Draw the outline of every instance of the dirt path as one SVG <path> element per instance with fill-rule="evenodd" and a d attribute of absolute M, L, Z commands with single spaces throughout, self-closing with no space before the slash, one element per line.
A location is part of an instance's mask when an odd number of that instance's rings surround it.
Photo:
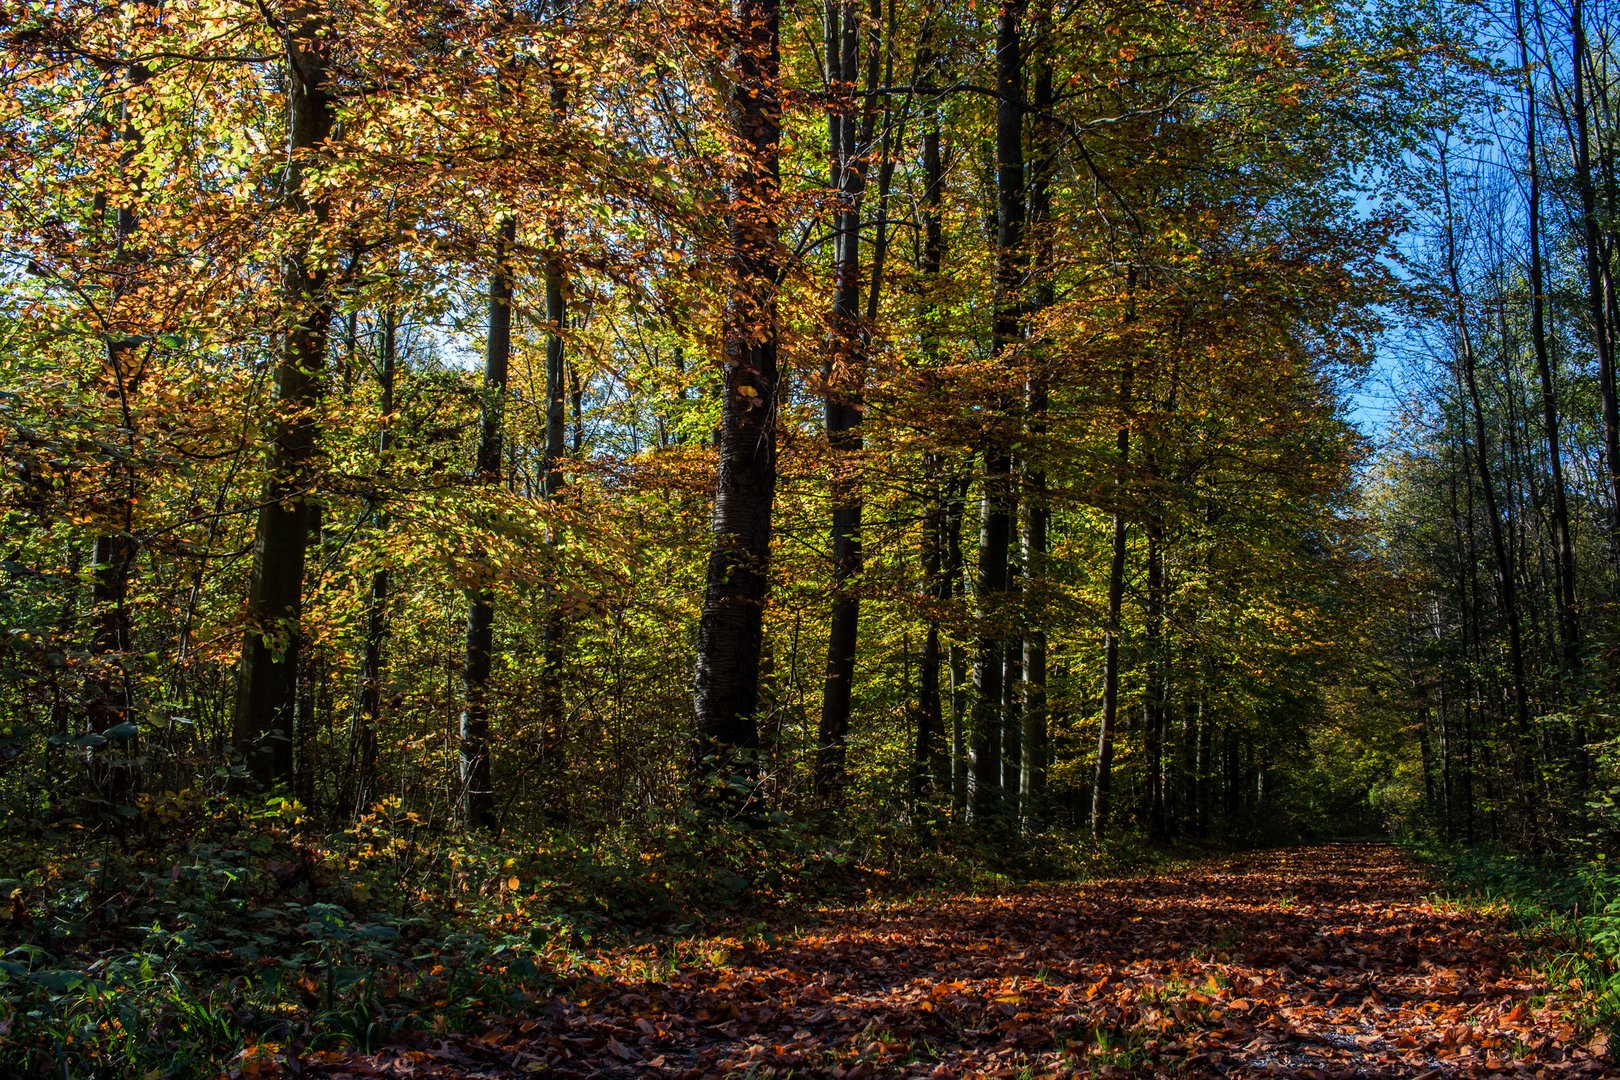
<path fill-rule="evenodd" d="M 1267 852 L 1165 876 L 1063 887 L 848 916 L 729 967 L 681 974 L 669 983 L 603 982 L 527 1021 L 478 1038 L 436 1041 L 366 1059 L 313 1065 L 321 1075 L 700 1077 L 1072 1076 L 1510 1077 L 1620 1075 L 1596 1051 L 1501 944 L 1502 926 L 1427 901 L 1430 884 L 1394 847 L 1358 844 Z"/>

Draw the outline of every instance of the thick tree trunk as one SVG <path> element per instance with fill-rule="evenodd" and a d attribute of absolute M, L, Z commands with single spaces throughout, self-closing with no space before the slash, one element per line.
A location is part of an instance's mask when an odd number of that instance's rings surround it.
<path fill-rule="evenodd" d="M 779 177 L 779 0 L 739 0 L 738 13 L 745 32 L 735 56 L 733 101 L 742 160 L 735 180 L 730 215 L 729 298 L 725 336 L 725 366 L 711 547 L 695 665 L 695 727 L 694 766 L 702 797 L 714 803 L 746 804 L 757 772 L 759 677 L 776 471 L 776 418 L 778 383 Z"/>
<path fill-rule="evenodd" d="M 285 331 L 275 374 L 266 485 L 256 524 L 243 651 L 237 674 L 233 743 L 254 782 L 265 787 L 294 780 L 294 729 L 301 636 L 301 610 L 319 430 L 315 413 L 325 370 L 327 340 L 334 305 L 327 287 L 328 271 L 310 238 L 304 236 L 282 258 L 281 292 L 287 311 L 295 313 Z M 298 217 L 319 226 L 327 221 L 325 199 L 308 199 L 303 189 L 304 161 L 329 138 L 336 111 L 326 89 L 329 35 L 323 19 L 310 8 L 292 10 L 285 36 L 290 158 L 285 175 L 286 201 Z"/>
<path fill-rule="evenodd" d="M 979 820 L 999 819 L 1003 810 L 1000 785 L 1000 736 L 1004 721 L 1002 711 L 1005 644 L 1008 635 L 1006 601 L 1013 504 L 1010 437 L 1006 429 L 1007 401 L 995 399 L 987 404 L 987 427 L 984 442 L 977 583 L 977 639 L 975 644 L 973 746 L 973 812 Z M 1024 100 L 1021 25 L 1025 0 L 1008 0 L 1000 9 L 997 21 L 996 85 L 998 96 L 996 143 L 997 224 L 993 350 L 998 356 L 1015 346 L 1020 336 L 1023 284 L 1022 252 L 1025 211 L 1023 135 Z"/>
<path fill-rule="evenodd" d="M 487 830 L 495 826 L 489 738 L 488 685 L 492 667 L 494 616 L 494 592 L 488 568 L 478 567 L 480 582 L 470 591 L 463 676 L 464 705 L 460 726 L 461 809 L 464 823 L 470 829 Z M 512 280 L 508 261 L 516 235 L 516 217 L 507 213 L 501 220 L 495 247 L 495 267 L 489 284 L 486 353 L 480 431 L 474 474 L 483 485 L 499 484 L 502 473 L 505 398 L 511 349 Z"/>

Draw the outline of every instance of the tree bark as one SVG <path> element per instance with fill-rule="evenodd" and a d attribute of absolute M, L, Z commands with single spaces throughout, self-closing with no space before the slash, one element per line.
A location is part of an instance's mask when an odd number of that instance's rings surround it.
<path fill-rule="evenodd" d="M 977 639 L 975 643 L 973 745 L 973 813 L 980 821 L 998 819 L 1004 810 L 1000 784 L 1000 737 L 1004 720 L 1002 709 L 1007 610 L 1008 560 L 1012 529 L 1011 451 L 1006 426 L 1007 401 L 998 398 L 987 403 L 987 428 L 984 440 L 977 583 Z M 993 352 L 999 357 L 1019 342 L 1023 284 L 1022 252 L 1025 211 L 1023 136 L 1024 101 L 1021 28 L 1025 0 L 1008 0 L 1000 9 L 997 20 L 996 86 L 998 95 L 996 138 L 997 223 Z"/>
<path fill-rule="evenodd" d="M 828 117 L 831 182 L 838 195 L 835 223 L 834 287 L 827 362 L 824 367 L 825 420 L 831 458 L 829 487 L 833 505 L 830 538 L 833 595 L 815 777 L 817 795 L 836 798 L 843 784 L 858 634 L 859 598 L 852 585 L 862 566 L 861 522 L 863 510 L 853 466 L 862 443 L 861 373 L 866 359 L 867 339 L 860 315 L 860 223 L 866 165 L 858 156 L 855 96 L 859 74 L 859 16 L 852 0 L 832 0 L 826 7 L 827 78 L 836 102 Z"/>
<path fill-rule="evenodd" d="M 776 416 L 778 383 L 779 185 L 779 0 L 737 0 L 742 35 L 735 53 L 732 101 L 741 157 L 729 213 L 731 249 L 728 259 L 729 296 L 725 337 L 725 366 L 711 547 L 695 663 L 695 726 L 694 769 L 701 799 L 742 808 L 749 801 L 757 772 L 759 680 L 776 472 Z"/>
<path fill-rule="evenodd" d="M 105 341 L 105 395 L 118 415 L 118 430 L 126 454 L 112 457 L 105 474 L 106 505 L 96 508 L 106 518 L 107 530 L 93 540 L 91 594 L 94 621 L 89 648 L 94 659 L 87 676 L 86 715 L 88 732 L 105 735 L 130 719 L 134 703 L 134 686 L 125 667 L 132 631 L 128 605 L 131 580 L 138 550 L 133 528 L 137 478 L 135 470 L 136 437 L 133 399 L 140 377 L 136 338 L 113 331 Z M 118 325 L 120 301 L 128 294 L 138 260 L 130 247 L 139 222 L 134 206 L 119 206 L 113 214 L 113 276 L 108 298 L 109 322 Z M 95 750 L 89 751 L 91 784 L 106 797 L 115 799 L 138 783 L 132 764 L 136 760 L 134 739 L 118 739 L 114 765 Z M 131 123 L 127 99 L 119 105 L 118 170 L 127 176 L 142 142 L 139 130 Z M 146 84 L 152 72 L 144 64 L 130 64 L 125 70 L 126 94 Z"/>
<path fill-rule="evenodd" d="M 1127 521 L 1123 508 L 1116 505 L 1112 518 L 1112 538 L 1105 628 L 1105 649 L 1103 673 L 1103 698 L 1090 825 L 1094 837 L 1100 839 L 1106 834 L 1111 814 L 1113 742 L 1118 716 L 1120 656 L 1119 650 L 1127 547 Z M 1122 499 L 1130 446 L 1130 428 L 1122 423 L 1116 434 L 1116 499 Z M 1128 416 L 1132 391 L 1132 365 L 1127 359 L 1120 375 L 1121 410 Z"/>
<path fill-rule="evenodd" d="M 464 706 L 460 726 L 461 812 L 466 827 L 487 831 L 495 826 L 489 740 L 488 685 L 492 668 L 494 605 L 492 575 L 486 567 L 476 568 L 481 581 L 470 590 L 463 675 Z M 505 399 L 511 348 L 512 280 L 508 261 L 516 235 L 516 217 L 509 213 L 502 215 L 495 245 L 495 267 L 489 283 L 485 366 L 479 440 L 473 477 L 485 485 L 498 485 L 502 474 Z"/>
<path fill-rule="evenodd" d="M 1023 514 L 1021 543 L 1025 578 L 1024 629 L 1021 671 L 1022 691 L 1019 803 L 1025 827 L 1037 824 L 1045 784 L 1048 729 L 1046 611 L 1048 528 L 1050 515 L 1042 457 L 1047 429 L 1049 390 L 1043 352 L 1037 349 L 1031 357 L 1025 405 L 1028 436 L 1023 462 Z M 1056 297 L 1052 278 L 1054 257 L 1051 182 L 1055 171 L 1056 133 L 1046 115 L 1052 103 L 1052 64 L 1050 50 L 1043 46 L 1050 32 L 1050 3 L 1040 4 L 1037 36 L 1043 44 L 1036 66 L 1033 94 L 1036 163 L 1031 177 L 1030 216 L 1037 230 L 1034 311 L 1050 308 Z"/>
<path fill-rule="evenodd" d="M 360 675 L 359 706 L 351 742 L 349 772 L 352 778 L 345 801 L 345 809 L 357 817 L 375 801 L 378 736 L 384 708 L 381 690 L 383 647 L 387 635 L 390 577 L 386 564 L 373 571 L 365 606 L 366 616 L 365 642 Z M 394 398 L 397 358 L 397 319 L 391 308 L 383 312 L 378 366 L 380 429 L 377 442 L 379 483 L 387 473 L 394 441 L 393 428 Z M 372 516 L 374 530 L 379 539 L 386 535 L 390 517 L 380 493 L 373 497 Z"/>
<path fill-rule="evenodd" d="M 1144 618 L 1144 649 L 1146 656 L 1146 674 L 1143 706 L 1144 738 L 1147 775 L 1145 817 L 1150 840 L 1166 839 L 1165 796 L 1163 777 L 1164 738 L 1167 715 L 1165 686 L 1167 677 L 1164 628 L 1165 590 L 1163 525 L 1156 513 L 1149 515 L 1145 528 L 1147 547 L 1147 591 Z"/>
<path fill-rule="evenodd" d="M 309 235 L 297 238 L 282 259 L 281 295 L 291 317 L 275 372 L 265 494 L 257 516 L 243 650 L 237 674 L 233 742 L 253 781 L 262 788 L 293 781 L 295 712 L 301 636 L 301 612 L 319 432 L 315 412 L 324 375 L 327 338 L 334 308 L 327 285 L 328 270 Z M 313 9 L 299 6 L 290 12 L 285 41 L 289 127 L 289 162 L 285 171 L 285 199 L 300 221 L 318 228 L 328 220 L 325 198 L 310 199 L 303 190 L 305 162 L 330 136 L 336 110 L 326 88 L 330 38 L 325 20 Z"/>
<path fill-rule="evenodd" d="M 914 767 L 919 790 L 928 774 L 930 760 L 944 758 L 945 735 L 941 696 L 941 631 L 939 614 L 952 597 L 952 582 L 947 572 L 947 480 L 943 473 L 946 455 L 932 452 L 924 455 L 923 468 L 928 486 L 922 526 L 922 591 L 925 604 L 925 635 L 919 661 L 919 703 Z M 921 276 L 923 299 L 918 303 L 917 316 L 923 357 L 931 369 L 938 361 L 938 342 L 934 327 L 936 315 L 933 293 L 937 288 L 943 260 L 944 245 L 941 212 L 943 174 L 937 109 L 929 108 L 922 144 L 924 187 L 921 200 L 922 238 L 918 268 Z M 946 775 L 936 767 L 934 771 L 936 782 Z"/>

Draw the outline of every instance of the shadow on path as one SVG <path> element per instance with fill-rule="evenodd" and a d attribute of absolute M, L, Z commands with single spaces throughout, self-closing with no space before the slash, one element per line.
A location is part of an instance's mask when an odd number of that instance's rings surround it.
<path fill-rule="evenodd" d="M 1099 882 L 834 917 L 827 925 L 728 967 L 680 974 L 668 983 L 609 981 L 478 1038 L 449 1039 L 363 1058 L 310 1062 L 305 1075 L 486 1077 L 524 1075 L 571 1077 L 906 1077 L 1028 1076 L 1556 1077 L 1613 1075 L 1529 972 L 1517 969 L 1497 923 L 1426 900 L 1427 883 L 1396 848 L 1379 844 L 1345 844 L 1261 853 L 1163 876 Z"/>

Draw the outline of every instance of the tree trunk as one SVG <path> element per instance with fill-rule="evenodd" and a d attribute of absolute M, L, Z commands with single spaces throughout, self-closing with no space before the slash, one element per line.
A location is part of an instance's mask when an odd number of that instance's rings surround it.
<path fill-rule="evenodd" d="M 1091 815 L 1091 827 L 1094 837 L 1100 839 L 1106 834 L 1111 813 L 1113 741 L 1118 715 L 1121 622 L 1127 549 L 1127 523 L 1123 508 L 1116 506 L 1112 520 L 1112 540 L 1105 628 L 1105 649 L 1103 673 L 1103 697 Z M 1130 429 L 1122 423 L 1116 434 L 1116 500 L 1123 499 L 1130 444 Z M 1132 388 L 1132 364 L 1127 360 L 1120 376 L 1121 411 L 1128 415 Z"/>
<path fill-rule="evenodd" d="M 352 777 L 345 803 L 346 809 L 357 817 L 375 801 L 378 735 L 382 718 L 382 648 L 388 631 L 389 571 L 385 564 L 374 570 L 366 600 L 365 642 L 360 677 L 359 706 L 351 742 L 349 772 Z M 397 320 L 392 308 L 383 312 L 378 375 L 381 430 L 377 442 L 379 483 L 386 474 L 394 441 L 393 429 L 394 395 L 397 359 Z M 389 515 L 380 493 L 373 497 L 372 523 L 379 540 L 387 534 Z"/>
<path fill-rule="evenodd" d="M 489 742 L 488 684 L 492 667 L 494 596 L 491 570 L 482 566 L 475 568 L 481 582 L 470 591 L 463 676 L 464 706 L 460 727 L 461 809 L 464 823 L 470 829 L 487 830 L 495 826 Z M 502 216 L 495 246 L 495 267 L 489 283 L 487 341 L 480 429 L 474 477 L 484 485 L 497 485 L 501 477 L 505 400 L 511 346 L 512 280 L 508 260 L 516 235 L 516 217 L 509 213 Z"/>
<path fill-rule="evenodd" d="M 1620 561 L 1620 400 L 1617 396 L 1614 345 L 1610 337 L 1599 219 L 1595 195 L 1589 139 L 1589 123 L 1585 76 L 1586 39 L 1582 0 L 1571 0 L 1571 25 L 1573 68 L 1574 179 L 1580 202 L 1582 230 L 1582 251 L 1587 280 L 1587 297 L 1594 343 L 1599 363 L 1599 382 L 1609 500 L 1609 555 L 1611 562 Z"/>
<path fill-rule="evenodd" d="M 1016 630 L 1007 638 L 1003 666 L 1003 678 L 1001 770 L 1002 806 L 1009 822 L 1018 821 L 1020 814 L 1019 789 L 1021 776 L 1022 724 L 1022 662 L 1023 644 L 1021 634 Z M 1008 607 L 1012 613 L 1017 613 L 1022 592 L 1022 575 L 1014 557 L 1017 552 L 1009 551 L 1009 570 Z M 1016 504 L 1010 515 L 1012 521 L 1018 521 Z"/>
<path fill-rule="evenodd" d="M 1023 462 L 1023 514 L 1021 544 L 1025 577 L 1020 764 L 1018 797 L 1025 826 L 1038 825 L 1039 805 L 1045 786 L 1048 718 L 1047 699 L 1047 641 L 1045 631 L 1049 510 L 1044 469 L 1040 463 L 1047 431 L 1048 386 L 1043 353 L 1037 349 L 1031 358 L 1025 405 L 1028 436 Z M 1052 66 L 1050 50 L 1044 46 L 1050 31 L 1051 14 L 1049 1 L 1040 4 L 1037 34 L 1042 43 L 1033 87 L 1034 133 L 1037 157 L 1030 185 L 1030 217 L 1038 230 L 1034 310 L 1044 310 L 1054 302 L 1053 262 L 1054 254 L 1051 183 L 1055 171 L 1056 135 L 1046 115 L 1052 100 Z"/>
<path fill-rule="evenodd" d="M 88 732 L 104 735 L 131 719 L 134 702 L 134 686 L 124 665 L 131 646 L 131 625 L 128 607 L 130 583 L 137 554 L 134 532 L 136 435 L 132 400 L 140 377 L 136 338 L 111 331 L 105 343 L 106 397 L 118 414 L 118 430 L 126 455 L 113 457 L 106 468 L 105 504 L 96 508 L 106 521 L 107 531 L 93 540 L 91 594 L 94 620 L 89 649 L 93 659 L 87 674 L 86 715 Z M 108 304 L 111 320 L 119 320 L 118 304 L 127 294 L 138 261 L 130 248 L 139 221 L 133 207 L 123 206 L 114 211 L 113 277 Z M 99 751 L 90 750 L 90 783 L 106 798 L 115 799 L 136 786 L 134 740 L 119 738 L 114 748 L 117 764 L 109 763 Z M 127 174 L 141 145 L 141 132 L 132 124 L 126 99 L 119 108 L 119 172 Z M 131 64 L 124 73 L 129 92 L 147 83 L 152 72 L 143 64 Z"/>
<path fill-rule="evenodd" d="M 1447 272 L 1453 293 L 1464 380 L 1472 413 L 1476 463 L 1481 486 L 1502 606 L 1509 637 L 1509 658 L 1517 733 L 1526 772 L 1524 790 L 1529 825 L 1533 835 L 1538 827 L 1536 822 L 1540 780 L 1535 743 L 1530 718 L 1520 619 L 1516 594 L 1514 569 L 1505 537 L 1488 455 L 1484 419 L 1476 375 L 1476 356 L 1460 281 L 1449 176 L 1446 170 L 1446 150 L 1441 146 L 1442 190 L 1446 212 Z"/>
<path fill-rule="evenodd" d="M 861 503 L 854 468 L 862 442 L 859 426 L 862 418 L 861 385 L 866 356 L 866 332 L 860 318 L 860 221 L 866 166 L 858 157 L 855 93 L 859 74 L 860 19 L 852 0 L 834 0 L 826 6 L 827 79 L 836 101 L 828 116 L 831 185 L 838 193 L 835 227 L 834 286 L 827 362 L 823 369 L 826 428 L 831 456 L 829 485 L 833 505 L 830 538 L 833 595 L 815 779 L 817 795 L 836 799 L 843 783 L 858 635 L 859 599 L 852 585 L 862 566 Z"/>
<path fill-rule="evenodd" d="M 710 554 L 695 665 L 695 729 L 694 770 L 705 798 L 714 803 L 746 804 L 757 772 L 759 679 L 776 469 L 776 437 L 779 252 L 778 214 L 780 110 L 778 92 L 780 0 L 738 0 L 743 35 L 736 52 L 732 97 L 742 160 L 735 180 L 729 219 L 731 242 L 722 409 Z"/>
<path fill-rule="evenodd" d="M 1007 402 L 999 399 L 987 403 L 977 582 L 977 639 L 975 645 L 973 747 L 973 812 L 980 821 L 999 817 L 1004 809 L 1000 796 L 1000 746 L 1007 611 L 1008 561 L 1011 537 L 1012 487 L 1010 438 L 1006 429 Z M 993 350 L 999 356 L 1016 345 L 1020 334 L 1023 232 L 1025 221 L 1023 136 L 1023 88 L 1021 24 L 1025 0 L 1009 0 L 998 10 L 996 84 L 998 95 L 996 145 L 997 224 Z"/>
<path fill-rule="evenodd" d="M 565 480 L 561 465 L 567 453 L 567 413 L 569 385 L 563 333 L 567 318 L 564 274 L 558 250 L 563 238 L 561 225 L 554 223 L 551 235 L 552 250 L 544 265 L 546 340 L 545 386 L 546 404 L 545 438 L 541 468 L 545 499 L 554 503 L 561 498 Z M 554 584 L 548 585 L 541 630 L 541 725 L 539 754 L 542 761 L 560 767 L 564 735 L 564 707 L 562 677 L 562 641 L 564 630 L 557 589 Z M 554 546 L 562 539 L 554 528 L 548 532 L 548 543 Z"/>
<path fill-rule="evenodd" d="M 966 652 L 962 646 L 953 642 L 946 653 L 950 674 L 951 712 L 951 767 L 953 808 L 961 818 L 970 812 L 971 779 L 969 754 L 970 735 L 967 729 L 969 718 L 969 681 Z M 962 597 L 968 588 L 965 578 L 966 564 L 961 539 L 966 513 L 966 489 L 968 481 L 962 481 L 952 492 L 945 509 L 946 574 L 949 596 Z"/>
<path fill-rule="evenodd" d="M 319 430 L 315 413 L 325 369 L 327 337 L 334 310 L 322 256 L 306 237 L 282 257 L 281 295 L 290 319 L 275 372 L 266 485 L 256 524 L 243 651 L 237 674 L 233 743 L 254 782 L 262 787 L 293 781 L 295 708 L 301 639 L 301 611 Z M 290 160 L 285 172 L 286 203 L 299 217 L 324 226 L 329 208 L 323 198 L 308 199 L 303 189 L 304 163 L 330 136 L 335 110 L 327 91 L 328 27 L 312 8 L 293 8 L 285 36 Z"/>
<path fill-rule="evenodd" d="M 1146 681 L 1143 706 L 1145 751 L 1147 771 L 1147 795 L 1145 811 L 1148 835 L 1153 841 L 1166 838 L 1165 797 L 1163 778 L 1163 749 L 1166 720 L 1166 668 L 1164 622 L 1165 595 L 1163 526 L 1156 515 L 1150 515 L 1145 529 L 1147 544 L 1147 591 L 1145 613 L 1144 649 L 1146 656 Z"/>
<path fill-rule="evenodd" d="M 1526 153 L 1528 172 L 1528 196 L 1529 280 L 1531 288 L 1531 329 L 1540 387 L 1541 402 L 1550 473 L 1551 508 L 1560 654 L 1566 674 L 1576 676 L 1580 668 L 1580 632 L 1575 597 L 1575 556 L 1570 527 L 1562 458 L 1559 411 L 1546 333 L 1546 293 L 1541 245 L 1541 183 L 1537 127 L 1537 104 L 1533 70 L 1530 63 L 1520 0 L 1514 0 L 1515 28 L 1526 87 Z"/>
<path fill-rule="evenodd" d="M 941 696 L 941 642 L 940 613 L 952 596 L 952 581 L 947 572 L 947 480 L 944 474 L 946 455 L 932 452 L 924 455 L 923 469 L 929 486 L 922 527 L 922 590 L 927 614 L 924 640 L 919 663 L 919 708 L 915 766 L 919 785 L 927 774 L 930 759 L 943 756 L 945 741 Z M 938 286 L 944 248 L 941 212 L 943 174 L 937 109 L 930 108 L 922 146 L 924 179 L 921 207 L 923 232 L 918 269 L 923 279 L 917 313 L 922 355 L 931 368 L 938 362 L 938 344 L 934 326 L 936 316 L 933 292 Z M 934 769 L 936 778 L 944 779 L 944 770 Z"/>

